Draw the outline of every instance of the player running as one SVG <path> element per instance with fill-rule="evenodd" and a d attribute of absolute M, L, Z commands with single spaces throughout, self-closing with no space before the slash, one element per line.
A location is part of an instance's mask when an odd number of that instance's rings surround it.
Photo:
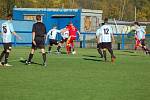
<path fill-rule="evenodd" d="M 31 61 L 33 57 L 34 53 L 37 48 L 41 49 L 42 54 L 43 58 L 43 64 L 41 65 L 46 66 L 46 58 L 45 47 L 45 43 L 46 29 L 45 25 L 41 22 L 41 15 L 37 15 L 36 17 L 37 23 L 34 24 L 32 30 L 32 48 L 27 61 L 26 62 L 27 65 L 32 63 L 31 62 Z"/>
<path fill-rule="evenodd" d="M 101 40 L 102 42 L 101 37 L 100 38 L 99 36 L 100 30 L 99 28 L 96 32 L 96 40 L 97 46 L 97 50 L 100 55 L 100 58 L 103 58 L 102 48 L 102 44 Z M 101 24 L 104 25 L 104 23 Z M 99 37 L 99 40 L 98 38 Z"/>
<path fill-rule="evenodd" d="M 105 61 L 107 60 L 106 55 L 106 50 L 108 50 L 111 55 L 111 61 L 114 62 L 115 58 L 116 58 L 113 52 L 112 47 L 112 41 L 115 42 L 115 40 L 113 34 L 112 29 L 110 25 L 108 25 L 108 18 L 105 18 L 104 21 L 104 25 L 100 27 L 98 34 L 97 32 L 98 37 L 98 41 L 99 39 L 98 44 L 101 40 L 102 44 L 103 53 Z"/>
<path fill-rule="evenodd" d="M 13 66 L 9 64 L 8 65 L 8 60 L 9 54 L 12 48 L 12 40 L 11 42 L 12 38 L 12 34 L 15 35 L 18 39 L 22 39 L 21 38 L 19 35 L 18 36 L 14 30 L 13 25 L 11 21 L 12 21 L 12 15 L 11 14 L 7 15 L 6 19 L 7 17 L 7 21 L 3 23 L 2 24 L 2 29 L 1 29 L 3 41 L 4 50 L 2 52 L 0 56 L 0 66 L 3 66 L 2 62 L 3 56 L 4 58 L 4 66 Z"/>
<path fill-rule="evenodd" d="M 66 43 L 67 54 L 70 54 L 71 52 L 71 47 L 73 52 L 71 53 L 75 54 L 76 52 L 74 46 L 74 40 L 76 40 L 77 34 L 75 33 L 78 33 L 80 37 L 80 32 L 78 30 L 73 24 L 74 23 L 71 23 L 67 26 L 65 31 L 69 31 L 69 35 L 68 39 Z"/>
<path fill-rule="evenodd" d="M 60 54 L 60 51 L 61 45 L 56 39 L 57 34 L 60 34 L 62 32 L 56 28 L 58 27 L 56 26 L 54 26 L 50 31 L 49 29 L 49 33 L 48 31 L 46 38 L 46 42 L 48 39 L 49 41 L 48 53 L 51 53 L 51 51 L 53 44 L 57 45 L 57 53 Z"/>
<path fill-rule="evenodd" d="M 150 54 L 150 50 L 146 47 L 145 43 L 145 39 L 146 31 L 145 32 L 144 28 L 140 27 L 140 24 L 138 22 L 134 22 L 135 30 L 135 38 L 136 42 L 135 45 L 135 49 L 136 51 L 138 47 L 140 47 L 144 50 L 146 54 Z"/>

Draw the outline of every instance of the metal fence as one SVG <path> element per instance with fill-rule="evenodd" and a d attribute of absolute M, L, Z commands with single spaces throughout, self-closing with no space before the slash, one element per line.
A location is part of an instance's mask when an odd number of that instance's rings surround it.
<path fill-rule="evenodd" d="M 127 49 L 134 49 L 135 39 L 134 40 L 134 35 L 129 33 L 130 34 L 114 34 L 116 42 L 113 44 L 113 48 L 116 49 L 122 50 Z M 80 38 L 78 37 L 76 41 L 76 45 L 75 45 L 76 47 L 85 48 L 96 48 L 97 44 L 96 43 L 95 37 L 95 33 L 81 33 L 81 37 Z M 12 44 L 15 46 L 31 46 L 32 41 L 30 40 L 32 40 L 32 36 L 31 31 L 16 31 L 22 38 L 22 40 L 15 39 L 17 38 L 13 36 L 12 40 Z M 146 37 L 146 44 L 149 48 L 150 46 L 150 34 L 147 34 Z M 60 40 L 60 38 L 61 37 L 57 36 L 57 40 Z M 0 44 L 2 44 L 2 40 L 1 39 Z"/>

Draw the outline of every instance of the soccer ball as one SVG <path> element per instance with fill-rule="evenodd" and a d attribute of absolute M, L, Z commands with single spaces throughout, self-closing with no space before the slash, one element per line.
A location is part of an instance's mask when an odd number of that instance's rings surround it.
<path fill-rule="evenodd" d="M 76 54 L 76 51 L 73 51 L 72 53 L 73 55 Z"/>

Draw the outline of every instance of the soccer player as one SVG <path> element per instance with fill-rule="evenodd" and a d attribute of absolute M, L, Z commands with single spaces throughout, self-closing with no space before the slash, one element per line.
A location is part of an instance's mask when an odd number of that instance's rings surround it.
<path fill-rule="evenodd" d="M 32 31 L 32 46 L 31 51 L 29 55 L 28 60 L 26 62 L 27 65 L 32 63 L 31 62 L 31 61 L 33 57 L 34 53 L 37 48 L 41 49 L 42 54 L 43 58 L 43 66 L 46 66 L 46 60 L 45 45 L 45 41 L 46 33 L 46 29 L 45 25 L 41 22 L 41 15 L 37 15 L 36 17 L 37 23 L 33 24 Z"/>
<path fill-rule="evenodd" d="M 134 22 L 135 30 L 135 38 L 136 42 L 135 46 L 135 50 L 139 47 L 140 47 L 144 50 L 146 54 L 150 54 L 150 50 L 146 47 L 145 43 L 145 39 L 146 31 L 145 32 L 144 28 L 140 27 L 140 24 L 138 22 Z"/>
<path fill-rule="evenodd" d="M 50 30 L 49 30 L 48 34 L 47 32 L 46 40 L 50 40 L 49 41 L 48 53 L 51 53 L 51 51 L 53 44 L 57 45 L 57 53 L 60 54 L 60 50 L 61 46 L 60 44 L 56 39 L 57 34 L 60 34 L 62 32 L 56 28 L 58 27 L 56 26 L 55 26 Z"/>
<path fill-rule="evenodd" d="M 112 41 L 115 42 L 115 41 L 112 30 L 111 26 L 108 24 L 108 18 L 105 18 L 104 21 L 104 25 L 100 27 L 99 31 L 98 40 L 100 40 L 101 40 L 102 44 L 103 54 L 105 61 L 107 60 L 106 55 L 106 50 L 108 50 L 111 55 L 111 61 L 114 62 L 115 58 L 116 58 L 113 52 L 112 47 Z M 97 41 L 99 42 L 101 41 Z"/>
<path fill-rule="evenodd" d="M 62 47 L 63 43 L 67 42 L 67 41 L 69 37 L 69 31 L 67 29 L 65 32 L 61 32 L 61 36 L 62 38 L 60 42 Z M 63 29 L 62 30 L 66 29 L 67 26 L 68 28 L 68 25 Z"/>
<path fill-rule="evenodd" d="M 72 53 L 75 54 L 76 52 L 74 46 L 74 40 L 76 40 L 77 34 L 75 33 L 78 33 L 80 37 L 80 32 L 78 30 L 73 24 L 74 23 L 70 23 L 66 28 L 68 32 L 69 30 L 69 36 L 66 44 L 67 54 L 70 54 L 71 52 L 71 47 L 73 51 Z"/>
<path fill-rule="evenodd" d="M 100 55 L 100 58 L 103 58 L 102 47 L 101 37 L 100 36 L 98 40 L 98 38 L 100 31 L 100 30 L 99 28 L 96 32 L 96 40 L 97 46 L 97 50 Z M 101 24 L 104 25 L 104 23 Z"/>
<path fill-rule="evenodd" d="M 6 18 L 8 20 L 6 22 L 2 23 L 2 29 L 1 29 L 3 41 L 4 50 L 2 52 L 0 56 L 0 66 L 2 66 L 3 65 L 2 62 L 3 57 L 4 57 L 4 66 L 13 66 L 9 64 L 8 65 L 8 60 L 9 54 L 12 48 L 12 42 L 11 44 L 12 40 L 11 42 L 12 36 L 12 34 L 16 36 L 19 40 L 20 39 L 22 38 L 18 35 L 16 33 L 14 30 L 13 25 L 11 21 L 12 21 L 12 15 L 10 14 L 8 14 Z"/>

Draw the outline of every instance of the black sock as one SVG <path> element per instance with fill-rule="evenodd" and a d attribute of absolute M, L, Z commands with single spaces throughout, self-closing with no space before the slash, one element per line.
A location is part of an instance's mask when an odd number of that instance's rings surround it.
<path fill-rule="evenodd" d="M 103 54 L 105 61 L 107 60 L 106 55 L 106 50 L 103 50 Z"/>
<path fill-rule="evenodd" d="M 33 54 L 30 53 L 29 55 L 28 62 L 31 62 L 32 57 L 33 59 Z"/>
<path fill-rule="evenodd" d="M 74 47 L 73 49 L 72 47 L 72 51 L 75 51 Z"/>
<path fill-rule="evenodd" d="M 52 49 L 51 45 L 48 49 L 48 51 L 51 51 L 51 47 Z"/>
<path fill-rule="evenodd" d="M 113 53 L 113 51 L 110 47 L 108 50 L 111 55 L 111 59 L 113 57 L 115 57 Z"/>
<path fill-rule="evenodd" d="M 0 63 L 5 54 L 6 53 L 5 50 L 1 53 L 0 58 Z"/>
<path fill-rule="evenodd" d="M 102 57 L 103 57 L 103 53 L 102 53 L 101 49 L 98 48 L 98 50 L 97 48 L 98 52 L 101 56 Z"/>
<path fill-rule="evenodd" d="M 46 61 L 46 53 L 42 53 L 44 64 Z"/>
<path fill-rule="evenodd" d="M 58 46 L 57 49 L 58 52 L 60 52 L 60 50 L 61 46 Z"/>
<path fill-rule="evenodd" d="M 5 57 L 5 64 L 9 63 L 8 62 L 9 52 L 6 52 Z"/>

